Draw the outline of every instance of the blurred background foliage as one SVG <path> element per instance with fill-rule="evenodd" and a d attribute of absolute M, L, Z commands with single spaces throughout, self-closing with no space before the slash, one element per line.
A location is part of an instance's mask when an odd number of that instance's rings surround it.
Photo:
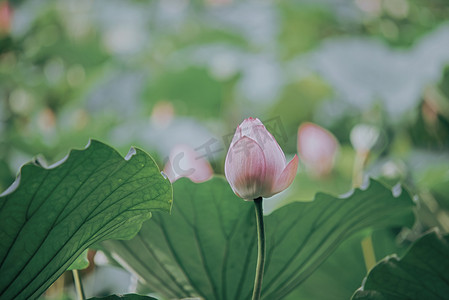
<path fill-rule="evenodd" d="M 216 173 L 223 173 L 223 163 L 230 137 L 239 123 L 248 115 L 275 122 L 273 133 L 289 157 L 297 152 L 297 131 L 300 124 L 307 121 L 318 124 L 334 134 L 340 145 L 335 167 L 325 177 L 310 176 L 303 164 L 289 196 L 281 195 L 276 203 L 293 199 L 309 200 L 317 190 L 340 195 L 351 188 L 355 153 L 350 141 L 350 132 L 355 125 L 363 123 L 377 127 L 381 137 L 372 150 L 366 164 L 366 173 L 392 186 L 398 182 L 418 196 L 419 205 L 417 232 L 436 226 L 445 232 L 449 230 L 449 30 L 449 3 L 445 0 L 312 0 L 290 1 L 168 0 L 160 1 L 68 0 L 4 1 L 0 2 L 0 191 L 5 190 L 13 181 L 21 165 L 40 153 L 51 163 L 61 159 L 72 148 L 83 148 L 91 137 L 107 142 L 125 154 L 131 145 L 139 146 L 152 154 L 162 168 L 171 149 L 178 144 L 187 144 L 210 161 Z M 354 241 L 345 244 L 293 297 L 313 294 L 324 280 L 335 280 L 336 299 L 341 299 L 359 286 L 365 272 L 362 260 L 346 278 L 328 278 L 341 260 L 338 256 L 354 259 L 362 254 L 344 255 L 345 251 L 362 251 L 349 245 Z M 378 259 L 389 253 L 401 251 L 396 232 L 384 232 L 372 238 L 379 241 Z"/>

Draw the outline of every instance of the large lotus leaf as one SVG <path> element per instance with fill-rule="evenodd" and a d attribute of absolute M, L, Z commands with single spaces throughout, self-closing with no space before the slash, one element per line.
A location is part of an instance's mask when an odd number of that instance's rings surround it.
<path fill-rule="evenodd" d="M 289 300 L 305 299 L 322 300 L 333 300 L 350 299 L 354 292 L 360 285 L 360 280 L 367 274 L 361 243 L 365 236 L 359 234 L 343 242 L 338 248 L 308 279 L 285 298 Z M 405 246 L 397 243 L 398 228 L 388 228 L 373 232 L 371 236 L 375 255 L 379 260 L 392 253 L 404 253 Z M 324 285 L 327 289 L 322 289 Z"/>
<path fill-rule="evenodd" d="M 354 295 L 352 299 L 357 300 L 419 300 L 424 299 L 429 300 L 448 299 L 449 293 L 449 235 L 443 236 L 436 232 L 430 232 L 422 237 L 414 243 L 407 253 L 400 259 L 395 255 L 387 257 L 376 265 L 369 273 L 362 286 Z"/>
<path fill-rule="evenodd" d="M 155 214 L 151 222 L 146 222 L 136 237 L 128 241 L 107 241 L 104 246 L 111 256 L 138 275 L 139 279 L 155 291 L 169 298 L 178 298 L 199 296 L 205 299 L 250 299 L 254 278 L 256 255 L 256 230 L 253 203 L 244 201 L 234 195 L 225 179 L 221 177 L 216 177 L 206 183 L 196 184 L 186 179 L 181 179 L 174 183 L 174 194 L 175 200 L 172 215 Z M 281 299 L 308 278 L 327 257 L 334 252 L 340 243 L 357 233 L 371 229 L 393 226 L 411 225 L 414 219 L 412 211 L 413 202 L 408 194 L 404 192 L 395 198 L 391 191 L 373 179 L 367 190 L 357 190 L 343 199 L 324 194 L 317 194 L 315 200 L 310 202 L 295 202 L 276 210 L 265 217 L 267 240 L 267 259 L 262 294 L 264 299 Z"/>
<path fill-rule="evenodd" d="M 108 146 L 97 141 L 92 141 L 87 149 L 71 151 L 67 158 L 51 168 L 45 168 L 38 164 L 28 163 L 21 168 L 20 176 L 12 186 L 0 196 L 0 299 L 35 299 L 48 288 L 87 248 L 95 243 L 108 239 L 125 239 L 133 237 L 141 226 L 142 222 L 150 218 L 152 210 L 170 211 L 172 199 L 171 183 L 161 175 L 153 159 L 140 149 L 133 149 L 127 159 L 123 159 L 118 152 Z"/>

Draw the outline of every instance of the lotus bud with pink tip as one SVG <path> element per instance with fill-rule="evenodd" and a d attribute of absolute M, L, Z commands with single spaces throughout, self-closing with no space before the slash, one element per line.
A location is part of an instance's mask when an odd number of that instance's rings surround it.
<path fill-rule="evenodd" d="M 339 147 L 338 142 L 334 135 L 325 129 L 313 123 L 305 122 L 298 129 L 297 149 L 302 161 L 305 165 L 308 171 L 312 175 L 319 178 L 325 177 L 327 175 L 331 172 L 334 166 Z"/>
<path fill-rule="evenodd" d="M 296 175 L 299 160 L 297 154 L 287 165 L 284 153 L 273 136 L 267 130 L 259 119 L 249 118 L 243 121 L 237 128 L 227 154 L 225 164 L 225 175 L 235 194 L 241 198 L 248 200 L 256 199 L 260 197 L 267 198 L 272 196 L 286 189 L 292 182 Z"/>

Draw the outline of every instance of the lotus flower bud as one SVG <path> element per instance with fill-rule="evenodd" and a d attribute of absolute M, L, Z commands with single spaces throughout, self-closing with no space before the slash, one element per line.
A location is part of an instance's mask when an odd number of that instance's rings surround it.
<path fill-rule="evenodd" d="M 351 130 L 350 135 L 350 140 L 356 152 L 353 170 L 353 187 L 359 187 L 363 184 L 364 178 L 364 174 L 363 170 L 369 156 L 371 149 L 375 146 L 378 141 L 380 134 L 380 130 L 376 127 L 370 125 L 364 124 L 358 124 Z"/>
<path fill-rule="evenodd" d="M 261 197 L 268 198 L 286 189 L 292 182 L 296 175 L 299 160 L 297 154 L 287 165 L 285 156 L 282 150 L 273 136 L 267 130 L 259 119 L 247 118 L 237 128 L 228 151 L 225 162 L 225 174 L 228 181 L 235 194 L 241 198 L 248 200 L 252 200 Z"/>
<path fill-rule="evenodd" d="M 357 124 L 351 131 L 350 136 L 350 140 L 354 148 L 358 152 L 363 153 L 367 153 L 371 150 L 378 140 L 380 135 L 380 132 L 378 128 L 370 125 L 364 124 Z"/>
<path fill-rule="evenodd" d="M 164 168 L 164 172 L 172 183 L 178 179 L 182 177 L 186 177 L 193 181 L 197 183 L 206 181 L 212 177 L 213 171 L 211 167 L 209 162 L 204 158 L 197 154 L 195 150 L 189 146 L 185 145 L 177 145 L 170 151 L 169 159 Z"/>
<path fill-rule="evenodd" d="M 318 125 L 311 123 L 303 123 L 298 129 L 297 149 L 302 161 L 303 161 L 309 172 L 314 176 L 319 177 L 323 177 L 329 174 L 333 168 L 338 151 L 339 146 L 337 141 L 333 134 Z"/>

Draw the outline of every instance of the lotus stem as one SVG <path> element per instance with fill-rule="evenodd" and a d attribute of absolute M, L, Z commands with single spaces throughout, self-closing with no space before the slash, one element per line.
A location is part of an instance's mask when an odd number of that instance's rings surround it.
<path fill-rule="evenodd" d="M 256 217 L 258 240 L 258 253 L 254 286 L 252 300 L 259 300 L 261 295 L 263 277 L 265 260 L 265 255 L 266 251 L 265 246 L 265 233 L 263 217 L 263 209 L 262 202 L 264 198 L 260 197 L 254 200 Z"/>

